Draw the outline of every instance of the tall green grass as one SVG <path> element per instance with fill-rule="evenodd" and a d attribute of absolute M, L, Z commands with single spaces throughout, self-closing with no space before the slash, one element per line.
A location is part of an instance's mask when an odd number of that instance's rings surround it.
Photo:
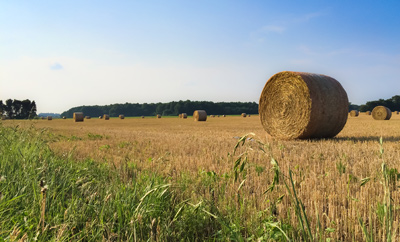
<path fill-rule="evenodd" d="M 193 204 L 180 196 L 179 187 L 169 183 L 163 177 L 147 172 L 136 173 L 133 166 L 125 166 L 123 171 L 111 168 L 106 164 L 88 160 L 81 162 L 74 161 L 69 157 L 60 158 L 55 155 L 46 144 L 46 136 L 45 132 L 32 129 L 27 130 L 0 127 L 0 241 L 11 241 L 23 239 L 42 241 L 155 241 L 174 241 L 178 240 L 191 241 L 198 241 L 209 240 L 217 235 L 221 227 L 220 223 L 207 211 L 211 208 L 205 203 Z"/>

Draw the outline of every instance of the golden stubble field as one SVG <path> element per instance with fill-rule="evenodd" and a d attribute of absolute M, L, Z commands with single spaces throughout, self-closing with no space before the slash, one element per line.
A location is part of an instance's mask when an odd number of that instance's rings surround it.
<path fill-rule="evenodd" d="M 6 126 L 34 127 L 49 130 L 49 144 L 53 151 L 62 156 L 72 155 L 78 160 L 90 158 L 99 162 L 106 162 L 116 167 L 132 163 L 137 171 L 148 170 L 164 175 L 174 182 L 184 179 L 192 181 L 192 187 L 185 195 L 195 200 L 200 196 L 207 197 L 216 201 L 219 207 L 228 207 L 236 202 L 240 180 L 223 188 L 211 189 L 204 182 L 204 174 L 211 171 L 215 172 L 217 186 L 232 173 L 234 163 L 240 153 L 246 152 L 249 159 L 246 169 L 246 180 L 239 193 L 247 205 L 243 212 L 248 215 L 248 222 L 257 220 L 258 212 L 272 212 L 277 216 L 296 222 L 296 218 L 290 210 L 291 205 L 285 189 L 280 184 L 273 193 L 264 194 L 273 177 L 270 161 L 272 156 L 276 159 L 283 173 L 287 174 L 289 168 L 293 170 L 298 196 L 303 202 L 311 224 L 315 224 L 318 216 L 323 228 L 333 228 L 332 237 L 339 240 L 350 241 L 362 241 L 363 237 L 358 218 L 362 218 L 369 229 L 373 230 L 377 241 L 385 238 L 382 219 L 379 215 L 384 194 L 380 173 L 383 159 L 390 168 L 400 170 L 400 115 L 393 114 L 391 121 L 374 121 L 371 116 L 361 113 L 359 117 L 349 117 L 346 125 L 336 138 L 324 140 L 297 140 L 291 141 L 275 140 L 267 136 L 260 123 L 258 116 L 244 117 L 235 116 L 208 118 L 206 122 L 194 122 L 191 116 L 183 120 L 177 117 L 149 118 L 126 118 L 122 120 L 114 118 L 107 121 L 102 119 L 92 119 L 76 123 L 69 119 L 24 121 L 8 120 L 2 123 Z M 394 208 L 394 224 L 395 236 L 399 237 L 399 220 L 400 198 L 396 184 L 391 189 Z M 239 137 L 254 132 L 254 140 L 249 140 L 233 155 L 233 149 Z M 263 142 L 267 154 L 261 153 L 255 140 Z M 383 138 L 384 156 L 380 156 L 379 137 Z M 365 186 L 360 186 L 362 178 L 372 178 Z M 277 202 L 279 197 L 286 194 L 281 203 Z M 276 210 L 272 211 L 276 201 Z M 330 237 L 329 232 L 324 236 Z"/>

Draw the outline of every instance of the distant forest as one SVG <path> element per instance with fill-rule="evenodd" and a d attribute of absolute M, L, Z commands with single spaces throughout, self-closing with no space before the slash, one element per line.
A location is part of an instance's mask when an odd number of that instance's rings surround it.
<path fill-rule="evenodd" d="M 37 114 L 36 113 L 37 110 L 35 101 L 31 101 L 27 99 L 22 101 L 14 99 L 15 100 L 9 99 L 5 101 L 5 103 L 4 104 L 2 100 L 0 100 L 0 111 L 2 118 L 13 119 L 30 119 L 35 118 Z"/>
<path fill-rule="evenodd" d="M 205 110 L 210 115 L 231 115 L 244 113 L 251 114 L 258 114 L 258 104 L 254 102 L 219 102 L 215 103 L 210 101 L 193 101 L 187 100 L 185 101 L 175 101 L 167 103 L 142 103 L 144 104 L 135 103 L 116 104 L 101 106 L 96 105 L 94 106 L 81 106 L 72 108 L 60 114 L 70 119 L 72 117 L 74 112 L 83 112 L 85 115 L 94 117 L 103 115 L 104 114 L 108 114 L 112 117 L 116 117 L 122 114 L 128 117 L 137 116 L 153 116 L 159 114 L 163 116 L 176 116 L 182 113 L 186 113 L 191 116 L 195 110 Z"/>
<path fill-rule="evenodd" d="M 384 100 L 385 99 L 381 99 L 374 101 L 369 101 L 365 104 L 360 106 L 358 110 L 362 112 L 371 111 L 377 106 L 384 106 L 388 108 L 392 111 L 400 111 L 400 96 L 398 95 L 396 95 L 391 98 Z"/>

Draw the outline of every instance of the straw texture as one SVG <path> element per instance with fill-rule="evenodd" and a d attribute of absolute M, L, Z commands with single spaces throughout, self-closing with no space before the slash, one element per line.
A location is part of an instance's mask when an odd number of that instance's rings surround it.
<path fill-rule="evenodd" d="M 84 116 L 83 112 L 74 112 L 73 114 L 73 118 L 74 122 L 83 122 L 84 120 Z"/>
<path fill-rule="evenodd" d="M 110 118 L 108 114 L 104 114 L 103 116 L 104 120 L 109 120 L 109 118 Z"/>
<path fill-rule="evenodd" d="M 260 118 L 263 128 L 272 136 L 277 138 L 286 139 L 330 138 L 338 134 L 343 128 L 346 123 L 348 115 L 348 99 L 347 94 L 339 82 L 333 78 L 323 75 L 309 73 L 284 71 L 273 75 L 266 83 L 260 97 L 259 104 L 259 110 Z"/>
<path fill-rule="evenodd" d="M 353 111 L 349 111 L 351 112 L 349 113 L 351 117 L 358 117 L 359 115 L 359 111 L 357 110 L 351 110 Z"/>
<path fill-rule="evenodd" d="M 391 118 L 392 114 L 391 110 L 389 108 L 382 106 L 376 106 L 372 111 L 372 117 L 376 120 L 389 120 Z"/>
<path fill-rule="evenodd" d="M 371 115 L 371 111 L 367 111 L 366 114 L 367 115 Z"/>
<path fill-rule="evenodd" d="M 205 110 L 195 110 L 193 114 L 193 117 L 195 121 L 206 121 L 207 119 L 207 114 Z"/>

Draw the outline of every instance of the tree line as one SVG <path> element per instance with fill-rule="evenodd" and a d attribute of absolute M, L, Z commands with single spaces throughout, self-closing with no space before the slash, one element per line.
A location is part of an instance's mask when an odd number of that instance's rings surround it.
<path fill-rule="evenodd" d="M 400 96 L 398 95 L 396 95 L 386 100 L 382 99 L 377 100 L 373 101 L 370 101 L 366 102 L 366 104 L 360 106 L 358 110 L 362 112 L 371 111 L 377 106 L 384 106 L 388 108 L 392 111 L 400 111 Z"/>
<path fill-rule="evenodd" d="M 0 108 L 1 116 L 8 119 L 31 119 L 36 117 L 37 116 L 36 112 L 37 110 L 35 101 L 31 101 L 28 99 L 22 101 L 14 99 L 15 100 L 9 99 L 5 101 L 5 103 L 4 104 L 2 100 L 0 100 Z"/>
<path fill-rule="evenodd" d="M 72 117 L 74 112 L 83 112 L 85 116 L 90 116 L 94 117 L 103 115 L 104 114 L 108 114 L 112 117 L 116 117 L 121 114 L 132 117 L 135 116 L 153 116 L 159 114 L 163 116 L 176 116 L 182 113 L 186 113 L 190 116 L 196 110 L 205 110 L 207 114 L 222 115 L 232 115 L 244 113 L 253 114 L 258 114 L 258 104 L 254 102 L 216 102 L 216 103 L 209 101 L 192 101 L 188 100 L 184 101 L 175 101 L 167 103 L 142 103 L 144 104 L 134 103 L 117 104 L 98 106 L 100 105 L 88 106 L 81 106 L 72 108 L 60 114 L 70 119 Z"/>

